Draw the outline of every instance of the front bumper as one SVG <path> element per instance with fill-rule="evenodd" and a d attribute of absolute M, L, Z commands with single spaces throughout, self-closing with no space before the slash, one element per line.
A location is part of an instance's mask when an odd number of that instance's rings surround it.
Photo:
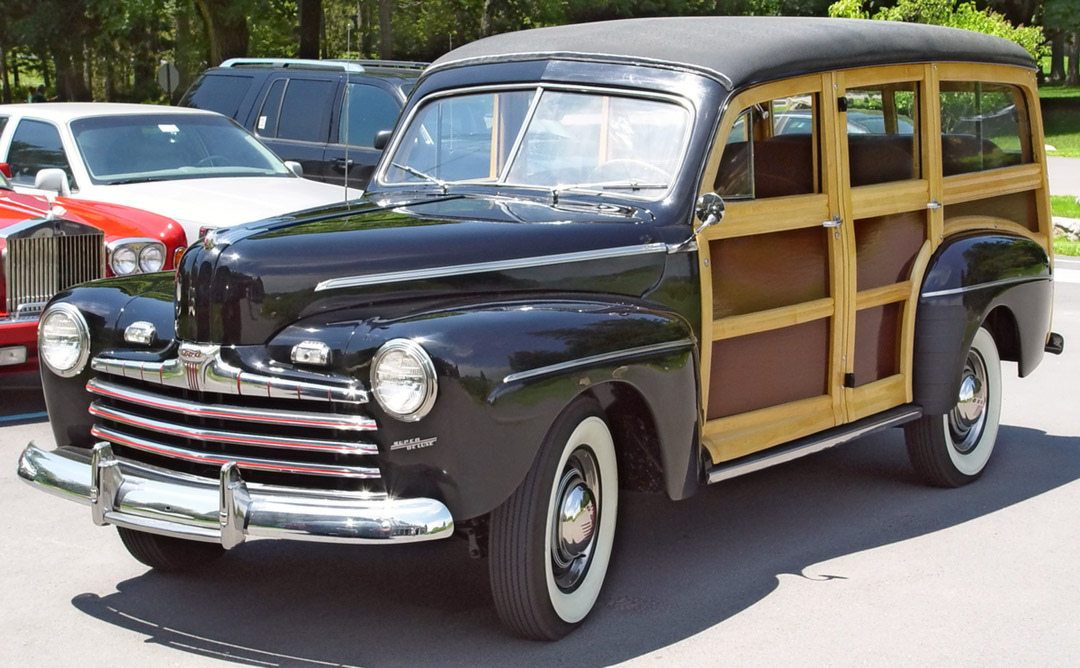
<path fill-rule="evenodd" d="M 454 525 L 450 511 L 438 500 L 422 498 L 396 499 L 380 494 L 323 491 L 244 483 L 234 462 L 223 465 L 218 482 L 115 458 L 110 445 L 102 441 L 91 450 L 66 446 L 47 452 L 30 443 L 19 458 L 18 477 L 52 494 L 90 505 L 94 522 L 99 525 L 109 524 L 173 537 L 218 543 L 230 549 L 251 536 L 310 541 L 356 543 L 412 542 L 451 537 Z"/>

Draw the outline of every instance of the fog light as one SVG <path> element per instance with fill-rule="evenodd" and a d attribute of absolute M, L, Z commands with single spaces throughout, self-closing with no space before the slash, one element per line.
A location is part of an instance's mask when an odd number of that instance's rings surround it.
<path fill-rule="evenodd" d="M 330 357 L 330 349 L 328 345 L 322 342 L 316 341 L 304 341 L 294 346 L 291 351 L 291 359 L 293 363 L 325 366 L 329 363 Z"/>
<path fill-rule="evenodd" d="M 28 351 L 26 346 L 9 346 L 0 348 L 0 366 L 21 364 L 26 362 Z"/>
<path fill-rule="evenodd" d="M 156 332 L 156 328 L 152 323 L 145 321 L 138 321 L 128 326 L 125 330 L 124 337 L 126 342 L 134 344 L 149 345 L 153 340 Z"/>

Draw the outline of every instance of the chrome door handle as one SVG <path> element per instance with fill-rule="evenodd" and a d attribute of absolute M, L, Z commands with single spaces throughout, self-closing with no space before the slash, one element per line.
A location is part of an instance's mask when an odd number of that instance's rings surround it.
<path fill-rule="evenodd" d="M 835 228 L 841 226 L 842 220 L 838 214 L 834 214 L 831 219 L 822 222 L 822 226 L 828 228 Z"/>

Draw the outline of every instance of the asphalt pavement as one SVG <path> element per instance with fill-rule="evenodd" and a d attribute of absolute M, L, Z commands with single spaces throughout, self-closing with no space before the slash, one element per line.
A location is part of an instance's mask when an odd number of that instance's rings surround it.
<path fill-rule="evenodd" d="M 1080 158 L 1060 157 L 1047 157 L 1050 195 L 1054 195 L 1080 197 Z"/>

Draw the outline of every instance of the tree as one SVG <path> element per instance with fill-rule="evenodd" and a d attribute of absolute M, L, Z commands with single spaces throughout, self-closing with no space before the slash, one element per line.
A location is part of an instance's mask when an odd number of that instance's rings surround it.
<path fill-rule="evenodd" d="M 894 6 L 881 8 L 871 17 L 876 20 L 914 22 L 952 27 L 976 31 L 1008 39 L 1020 45 L 1037 59 L 1046 51 L 1044 34 L 1040 26 L 1026 26 L 1015 27 L 1001 14 L 988 9 L 979 9 L 973 1 L 957 5 L 958 0 L 899 0 Z M 866 18 L 869 14 L 863 7 L 863 0 L 840 0 L 829 7 L 829 15 L 834 17 L 855 18 Z M 1075 0 L 1062 0 L 1069 3 Z"/>
<path fill-rule="evenodd" d="M 204 23 L 208 44 L 208 60 L 210 65 L 216 65 L 229 58 L 248 56 L 250 41 L 247 18 L 250 3 L 246 0 L 194 0 L 195 6 Z"/>
<path fill-rule="evenodd" d="M 322 0 L 299 0 L 298 12 L 299 16 L 299 47 L 298 58 L 317 59 L 319 55 L 319 46 L 322 22 Z"/>
<path fill-rule="evenodd" d="M 1080 4 L 1074 0 L 1046 0 L 1043 14 L 1044 24 L 1055 28 L 1052 44 L 1051 63 L 1052 67 L 1051 79 L 1059 81 L 1064 77 L 1066 86 L 1080 86 L 1080 70 L 1077 63 L 1080 58 Z M 1061 71 L 1062 61 L 1067 55 L 1068 65 L 1067 71 Z"/>

